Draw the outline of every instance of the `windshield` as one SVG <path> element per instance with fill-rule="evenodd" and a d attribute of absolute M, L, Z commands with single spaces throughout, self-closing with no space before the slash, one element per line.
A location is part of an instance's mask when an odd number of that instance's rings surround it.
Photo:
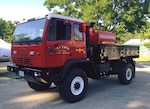
<path fill-rule="evenodd" d="M 46 19 L 40 19 L 38 20 L 32 21 L 20 24 L 17 26 L 14 32 L 12 43 L 15 44 L 21 44 L 28 43 L 26 44 L 34 43 L 38 43 L 42 42 L 42 38 L 44 29 L 44 24 L 45 26 Z"/>

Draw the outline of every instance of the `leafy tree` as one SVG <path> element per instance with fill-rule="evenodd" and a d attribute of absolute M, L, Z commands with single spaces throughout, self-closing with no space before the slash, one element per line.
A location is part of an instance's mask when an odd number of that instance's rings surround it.
<path fill-rule="evenodd" d="M 56 0 L 58 1 L 52 0 L 46 0 L 44 4 L 45 5 L 46 5 L 49 10 L 50 10 L 55 7 L 58 6 L 62 9 L 64 9 L 64 11 L 63 12 L 59 12 L 59 10 L 56 10 L 53 12 L 68 16 L 79 18 L 85 21 L 94 22 L 96 23 L 97 28 L 100 28 L 104 30 L 109 30 L 112 26 L 110 25 L 113 23 L 109 21 L 113 21 L 109 18 L 114 18 L 114 16 L 116 13 L 115 11 L 113 14 L 112 9 L 113 6 L 111 0 L 105 0 L 101 1 L 97 0 Z M 104 23 L 99 23 L 101 21 Z"/>
<path fill-rule="evenodd" d="M 141 39 L 149 39 L 150 40 L 150 22 L 147 22 L 147 25 L 144 27 L 143 28 L 141 32 L 139 34 Z M 149 42 L 144 44 L 146 46 L 149 48 L 150 48 L 150 41 Z"/>
<path fill-rule="evenodd" d="M 6 22 L 2 19 L 0 19 L 0 38 L 4 39 L 2 38 L 4 38 L 4 33 L 3 35 L 4 31 L 4 30 Z"/>
<path fill-rule="evenodd" d="M 59 14 L 75 17 L 80 18 L 86 21 L 94 22 L 98 24 L 99 26 L 105 30 L 113 30 L 114 28 L 115 27 L 123 23 L 124 23 L 124 28 L 128 30 L 129 32 L 133 32 L 136 30 L 140 29 L 142 25 L 145 25 L 146 19 L 145 14 L 146 16 L 149 12 L 149 0 L 56 0 L 46 0 L 44 4 L 50 10 L 56 6 L 58 6 L 62 9 L 64 9 L 64 12 L 60 12 L 55 10 L 55 13 L 61 13 Z M 99 23 L 99 21 L 102 21 L 102 23 Z"/>
<path fill-rule="evenodd" d="M 98 29 L 104 30 L 107 31 L 112 31 L 116 33 L 118 41 L 121 42 L 123 42 L 124 37 L 122 35 L 128 32 L 129 32 L 131 36 L 131 37 L 127 37 L 127 39 L 133 37 L 134 36 L 130 33 L 134 34 L 136 32 L 140 32 L 143 27 L 144 26 L 145 26 L 147 21 L 146 18 L 146 17 L 150 17 L 150 8 L 149 3 L 150 5 L 150 0 L 45 0 L 45 1 L 44 5 L 50 10 L 58 6 L 61 8 L 59 9 L 64 9 L 64 11 L 55 10 L 54 13 L 79 18 L 85 21 L 94 22 L 96 23 L 95 27 Z"/>
<path fill-rule="evenodd" d="M 11 42 L 12 38 L 12 36 L 15 26 L 15 24 L 10 21 L 6 21 L 1 18 L 0 21 L 0 38 L 3 39 L 8 42 Z"/>

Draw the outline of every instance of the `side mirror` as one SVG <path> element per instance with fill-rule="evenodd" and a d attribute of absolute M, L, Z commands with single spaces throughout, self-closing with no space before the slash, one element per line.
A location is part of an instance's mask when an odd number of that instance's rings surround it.
<path fill-rule="evenodd" d="M 91 28 L 92 27 L 93 28 L 95 23 L 91 22 L 92 23 L 85 22 L 81 24 L 80 23 L 79 30 L 81 32 L 86 32 L 87 31 L 87 27 Z"/>
<path fill-rule="evenodd" d="M 85 23 L 80 24 L 79 29 L 80 32 L 86 32 L 87 30 L 86 29 L 88 22 L 83 22 Z"/>

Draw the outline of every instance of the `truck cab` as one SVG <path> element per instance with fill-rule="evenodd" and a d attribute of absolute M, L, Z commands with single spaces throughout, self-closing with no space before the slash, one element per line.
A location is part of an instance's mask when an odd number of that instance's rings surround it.
<path fill-rule="evenodd" d="M 66 61 L 73 58 L 84 58 L 86 57 L 85 44 L 85 34 L 79 31 L 79 27 L 80 25 L 83 21 L 78 19 L 66 17 L 65 16 L 63 17 L 59 15 L 55 15 L 51 14 L 50 15 L 40 19 L 31 19 L 27 21 L 29 22 L 22 23 L 18 25 L 14 32 L 14 37 L 12 41 L 12 51 L 11 49 L 12 58 L 13 62 L 18 65 L 44 68 L 53 67 L 58 67 L 63 66 Z"/>

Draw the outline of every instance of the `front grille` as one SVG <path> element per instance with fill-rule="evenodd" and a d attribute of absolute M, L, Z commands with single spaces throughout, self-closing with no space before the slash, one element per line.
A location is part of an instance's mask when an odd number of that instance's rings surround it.
<path fill-rule="evenodd" d="M 13 59 L 13 63 L 17 64 L 26 65 L 32 65 L 31 59 L 25 58 L 13 58 L 12 61 Z"/>

